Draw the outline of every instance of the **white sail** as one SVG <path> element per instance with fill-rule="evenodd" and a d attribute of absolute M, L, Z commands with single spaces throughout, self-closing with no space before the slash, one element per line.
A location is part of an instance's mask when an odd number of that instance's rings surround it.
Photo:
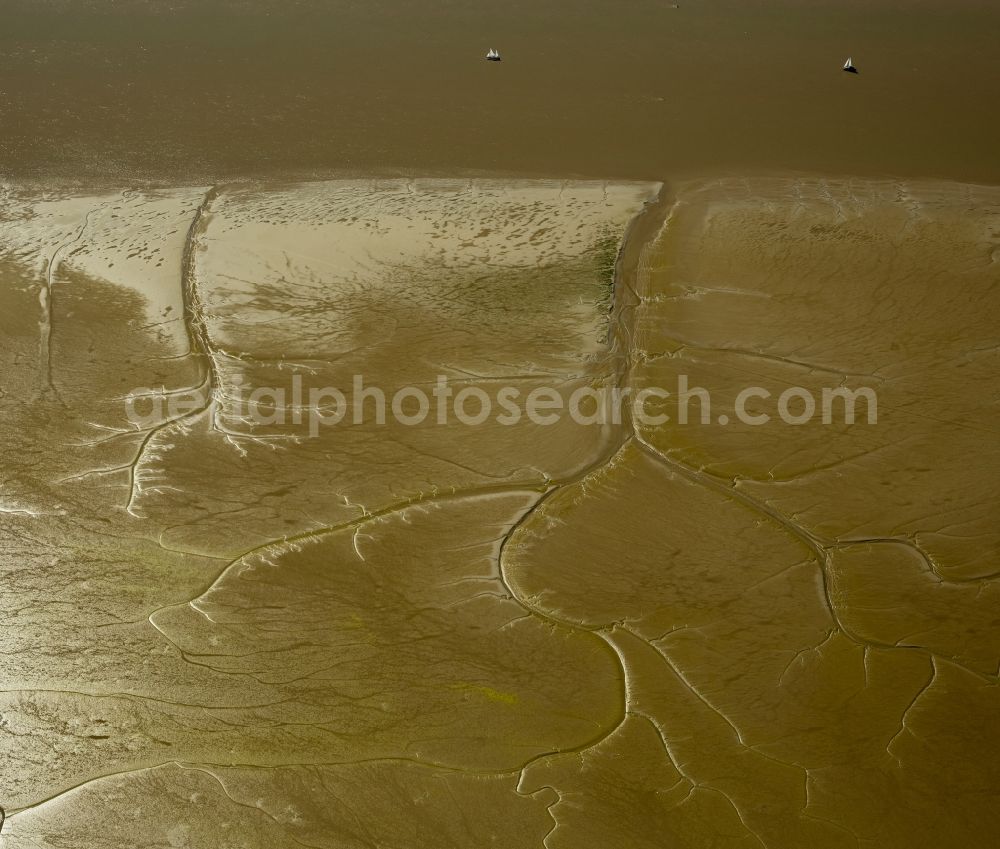
<path fill-rule="evenodd" d="M 845 69 L 849 69 L 849 68 L 853 67 L 853 61 L 851 57 L 849 57 L 845 63 L 844 66 Z"/>

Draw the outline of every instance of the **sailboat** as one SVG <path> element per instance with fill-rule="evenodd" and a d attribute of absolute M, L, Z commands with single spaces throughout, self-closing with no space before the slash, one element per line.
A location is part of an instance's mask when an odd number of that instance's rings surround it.
<path fill-rule="evenodd" d="M 496 49 L 491 48 L 488 52 L 486 56 L 487 61 L 499 62 L 501 61 L 501 57 L 499 53 Z"/>
<path fill-rule="evenodd" d="M 853 60 L 850 56 L 845 63 L 843 67 L 843 71 L 850 73 L 857 74 L 859 73 L 857 69 L 853 64 Z"/>

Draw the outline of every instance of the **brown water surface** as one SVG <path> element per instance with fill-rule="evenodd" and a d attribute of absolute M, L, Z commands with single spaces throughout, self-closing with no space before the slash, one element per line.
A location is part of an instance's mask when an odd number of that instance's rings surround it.
<path fill-rule="evenodd" d="M 215 181 L 255 175 L 479 172 L 660 180 L 680 174 L 787 170 L 1000 182 L 1000 73 L 1000 7 L 988 0 L 817 0 L 684 0 L 677 4 L 656 0 L 506 0 L 502 3 L 461 0 L 181 0 L 167 4 L 145 0 L 7 0 L 0 32 L 0 174 L 24 179 Z M 862 72 L 856 78 L 839 70 L 850 54 Z M 501 65 L 482 61 L 490 45 L 503 51 Z"/>

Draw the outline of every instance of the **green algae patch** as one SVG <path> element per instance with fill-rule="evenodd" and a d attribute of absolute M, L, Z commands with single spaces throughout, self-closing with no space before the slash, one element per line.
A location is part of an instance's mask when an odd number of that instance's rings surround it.
<path fill-rule="evenodd" d="M 515 705 L 519 703 L 520 699 L 517 694 L 505 692 L 486 686 L 467 683 L 459 683 L 451 686 L 455 689 L 476 693 L 486 698 L 488 701 L 510 705 Z"/>

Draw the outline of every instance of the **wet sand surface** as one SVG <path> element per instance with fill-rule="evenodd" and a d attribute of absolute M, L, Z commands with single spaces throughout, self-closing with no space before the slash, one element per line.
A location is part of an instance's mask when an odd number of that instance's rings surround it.
<path fill-rule="evenodd" d="M 468 3 L 334 0 L 8 0 L 0 29 L 0 839 L 2 849 L 487 847 L 988 849 L 1000 833 L 1000 630 L 1000 188 L 1000 7 L 985 0 L 721 0 Z M 551 424 L 372 421 L 311 425 L 337 403 L 309 388 L 350 389 L 354 374 L 387 394 L 447 379 L 454 391 L 676 391 L 679 379 L 710 391 L 710 410 L 695 396 L 685 425 L 672 398 L 651 405 L 670 420 Z M 878 418 L 789 425 L 774 414 L 786 388 L 872 390 Z M 751 426 L 734 414 L 741 391 L 758 387 L 746 410 L 772 419 Z M 253 420 L 242 401 L 252 389 L 266 390 Z M 852 54 L 861 74 L 839 71 Z"/>
<path fill-rule="evenodd" d="M 0 785 L 4 846 L 112 846 L 683 846 L 852 847 L 977 846 L 997 830 L 998 695 L 997 358 L 1000 353 L 1000 190 L 953 183 L 763 178 L 647 183 L 403 180 L 270 183 L 94 193 L 7 188 L 2 205 L 2 382 Z M 711 422 L 668 423 L 468 425 L 341 423 L 314 434 L 294 417 L 293 384 L 345 387 L 355 373 L 389 392 L 447 376 L 459 387 L 672 388 L 680 374 L 711 390 Z M 876 389 L 878 424 L 718 424 L 744 386 Z M 272 387 L 273 422 L 251 422 L 236 404 L 240 387 Z M 125 410 L 185 392 L 188 408 L 130 425 Z"/>

